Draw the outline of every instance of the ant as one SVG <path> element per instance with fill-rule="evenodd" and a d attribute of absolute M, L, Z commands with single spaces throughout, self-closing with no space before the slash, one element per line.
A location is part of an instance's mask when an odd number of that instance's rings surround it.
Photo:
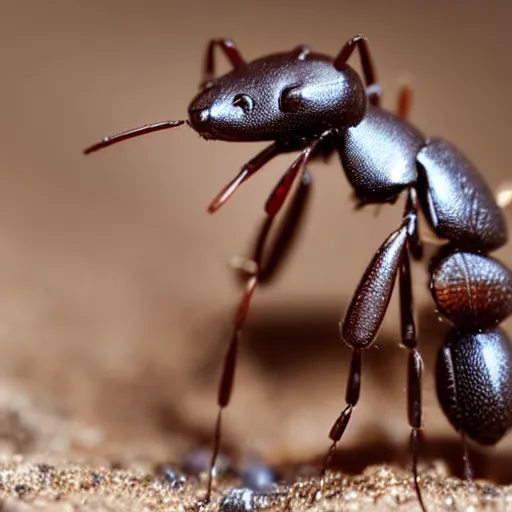
<path fill-rule="evenodd" d="M 214 466 L 220 446 L 222 412 L 231 399 L 240 336 L 257 286 L 271 279 L 288 248 L 306 207 L 311 177 L 305 166 L 314 159 L 339 154 L 341 165 L 353 189 L 357 205 L 393 203 L 405 192 L 405 207 L 400 225 L 382 243 L 364 273 L 340 326 L 341 338 L 353 351 L 346 390 L 345 407 L 330 430 L 331 445 L 323 465 L 321 482 L 337 445 L 346 429 L 360 396 L 363 351 L 375 343 L 397 279 L 399 289 L 401 345 L 408 350 L 407 404 L 414 487 L 421 508 L 426 511 L 420 487 L 417 468 L 422 412 L 422 358 L 418 349 L 411 280 L 411 261 L 423 259 L 423 246 L 417 221 L 421 212 L 431 230 L 443 243 L 429 263 L 430 289 L 439 313 L 453 324 L 438 352 L 435 372 L 437 395 L 444 413 L 464 443 L 466 476 L 471 479 L 471 468 L 467 455 L 466 438 L 484 445 L 495 445 L 512 425 L 512 345 L 506 333 L 497 326 L 512 312 L 512 271 L 488 254 L 506 244 L 508 236 L 503 212 L 477 170 L 455 146 L 440 138 L 428 138 L 406 120 L 411 90 L 403 89 L 397 115 L 380 107 L 381 95 L 367 39 L 359 34 L 348 41 L 334 59 L 301 45 L 290 52 L 269 55 L 247 63 L 230 39 L 213 39 L 208 45 L 200 91 L 188 107 L 189 120 L 159 122 L 110 136 L 84 150 L 87 154 L 133 137 L 186 124 L 206 139 L 230 141 L 272 141 L 269 145 L 242 167 L 238 175 L 215 197 L 207 209 L 212 214 L 224 204 L 241 185 L 278 154 L 300 152 L 265 201 L 266 221 L 258 237 L 253 258 L 242 263 L 246 285 L 235 316 L 233 333 L 225 359 L 218 395 L 218 410 L 206 500 L 210 499 Z M 273 244 L 269 244 L 270 227 L 288 196 L 290 200 L 284 224 Z M 229 73 L 215 78 L 214 49 L 220 48 L 234 68 Z M 362 77 L 346 63 L 356 49 L 360 56 Z"/>

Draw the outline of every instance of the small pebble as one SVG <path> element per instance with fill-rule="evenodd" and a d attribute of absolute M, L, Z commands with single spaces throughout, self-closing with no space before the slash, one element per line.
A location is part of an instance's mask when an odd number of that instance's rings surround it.
<path fill-rule="evenodd" d="M 159 470 L 163 480 L 170 485 L 171 488 L 175 488 L 183 486 L 186 481 L 186 476 L 182 475 L 170 465 L 165 465 Z"/>
<path fill-rule="evenodd" d="M 229 491 L 222 500 L 220 505 L 219 512 L 255 512 L 254 495 L 253 490 L 246 488 L 236 488 Z"/>
<path fill-rule="evenodd" d="M 25 494 L 28 490 L 28 489 L 25 485 L 21 484 L 17 484 L 14 488 L 14 491 L 20 496 Z"/>
<path fill-rule="evenodd" d="M 501 493 L 498 489 L 491 487 L 486 487 L 483 489 L 483 493 L 484 497 L 489 498 L 495 498 L 500 496 L 502 494 Z"/>
<path fill-rule="evenodd" d="M 55 468 L 54 467 L 44 463 L 42 463 L 37 465 L 37 470 L 38 468 L 40 478 L 43 484 L 48 485 L 50 484 L 51 477 L 51 473 L 54 472 Z"/>
<path fill-rule="evenodd" d="M 100 473 L 96 472 L 92 472 L 92 475 L 95 485 L 99 485 L 103 483 L 105 479 L 104 475 Z"/>
<path fill-rule="evenodd" d="M 45 463 L 42 463 L 37 465 L 37 469 L 42 473 L 44 474 L 48 474 L 49 473 L 55 469 L 54 467 L 50 465 Z"/>
<path fill-rule="evenodd" d="M 250 461 L 242 471 L 241 474 L 241 480 L 242 486 L 249 488 L 255 491 L 264 492 L 269 491 L 276 481 L 276 474 L 270 467 L 258 461 Z"/>
<path fill-rule="evenodd" d="M 204 473 L 208 473 L 210 469 L 211 459 L 211 452 L 201 449 L 189 451 L 184 457 L 183 462 L 183 469 L 187 474 L 198 476 Z M 227 457 L 219 453 L 214 469 L 214 476 L 216 477 L 230 475 L 235 473 L 231 463 Z"/>

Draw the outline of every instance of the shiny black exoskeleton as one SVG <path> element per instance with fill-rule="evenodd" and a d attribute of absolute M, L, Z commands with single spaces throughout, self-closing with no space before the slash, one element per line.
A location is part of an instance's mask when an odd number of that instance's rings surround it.
<path fill-rule="evenodd" d="M 239 186 L 276 155 L 298 150 L 299 154 L 270 195 L 265 206 L 267 217 L 258 236 L 252 258 L 238 262 L 246 286 L 235 317 L 233 336 L 226 356 L 218 398 L 219 407 L 212 467 L 220 445 L 221 412 L 231 398 L 239 339 L 256 286 L 272 279 L 289 248 L 306 207 L 311 178 L 305 167 L 313 158 L 330 156 L 337 151 L 359 206 L 367 204 L 394 203 L 403 193 L 406 197 L 402 223 L 380 246 L 359 284 L 341 326 L 342 337 L 353 353 L 346 394 L 346 406 L 329 432 L 333 442 L 322 471 L 346 429 L 360 393 L 363 351 L 374 344 L 398 278 L 401 315 L 401 344 L 409 350 L 407 395 L 415 487 L 420 503 L 424 507 L 417 476 L 418 438 L 422 422 L 421 382 L 423 362 L 418 350 L 412 296 L 410 262 L 424 255 L 418 228 L 418 213 L 422 212 L 432 231 L 443 241 L 443 248 L 430 263 L 431 291 L 439 312 L 454 325 L 439 352 L 436 369 L 437 394 L 444 413 L 463 438 L 468 437 L 481 444 L 497 443 L 512 425 L 512 347 L 507 335 L 498 326 L 512 311 L 512 275 L 509 269 L 488 254 L 507 243 L 507 231 L 503 214 L 479 173 L 458 149 L 443 139 L 426 137 L 405 120 L 410 94 L 404 88 L 397 115 L 380 107 L 380 94 L 366 38 L 357 35 L 345 44 L 335 59 L 311 52 L 307 47 L 246 62 L 230 40 L 212 40 L 207 48 L 202 88 L 189 107 L 189 121 L 165 121 L 109 137 L 85 150 L 86 154 L 140 134 L 170 128 L 187 123 L 204 138 L 229 141 L 273 141 L 242 168 L 237 176 L 213 199 L 208 211 L 215 212 Z M 214 50 L 219 46 L 234 68 L 224 76 L 214 77 Z M 291 191 L 279 233 L 270 244 L 270 227 Z M 346 62 L 356 48 L 361 54 L 362 79 Z M 211 490 L 211 471 L 207 497 Z"/>

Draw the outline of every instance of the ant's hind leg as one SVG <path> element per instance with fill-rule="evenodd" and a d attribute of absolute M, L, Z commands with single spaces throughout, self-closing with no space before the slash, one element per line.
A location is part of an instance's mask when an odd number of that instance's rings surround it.
<path fill-rule="evenodd" d="M 410 447 L 412 458 L 412 466 L 414 485 L 418 500 L 423 511 L 426 510 L 418 480 L 418 459 L 420 432 L 422 425 L 422 384 L 423 360 L 417 348 L 417 339 L 413 303 L 411 273 L 409 252 L 406 248 L 401 265 L 399 277 L 401 332 L 401 344 L 409 350 L 408 363 L 407 390 L 407 407 L 409 424 L 411 428 L 410 441 Z"/>
<path fill-rule="evenodd" d="M 238 347 L 244 325 L 249 311 L 251 300 L 258 285 L 269 282 L 276 274 L 297 235 L 306 211 L 310 192 L 311 178 L 306 170 L 302 168 L 302 174 L 290 200 L 287 204 L 279 225 L 275 227 L 275 235 L 273 227 L 275 216 L 268 216 L 259 232 L 253 251 L 252 258 L 248 259 L 237 265 L 244 282 L 244 290 L 236 312 L 231 340 L 225 357 L 221 380 L 218 392 L 218 403 L 219 409 L 215 429 L 213 451 L 209 474 L 206 501 L 210 500 L 213 476 L 213 471 L 221 443 L 221 422 L 222 412 L 228 405 L 232 394 Z"/>

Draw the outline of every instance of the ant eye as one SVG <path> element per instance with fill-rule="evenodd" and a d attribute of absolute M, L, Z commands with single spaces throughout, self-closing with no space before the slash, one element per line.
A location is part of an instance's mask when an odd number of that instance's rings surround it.
<path fill-rule="evenodd" d="M 254 107 L 254 103 L 253 99 L 249 96 L 244 94 L 239 94 L 237 95 L 236 95 L 233 101 L 233 105 L 242 108 L 245 114 L 251 113 L 252 112 Z"/>

